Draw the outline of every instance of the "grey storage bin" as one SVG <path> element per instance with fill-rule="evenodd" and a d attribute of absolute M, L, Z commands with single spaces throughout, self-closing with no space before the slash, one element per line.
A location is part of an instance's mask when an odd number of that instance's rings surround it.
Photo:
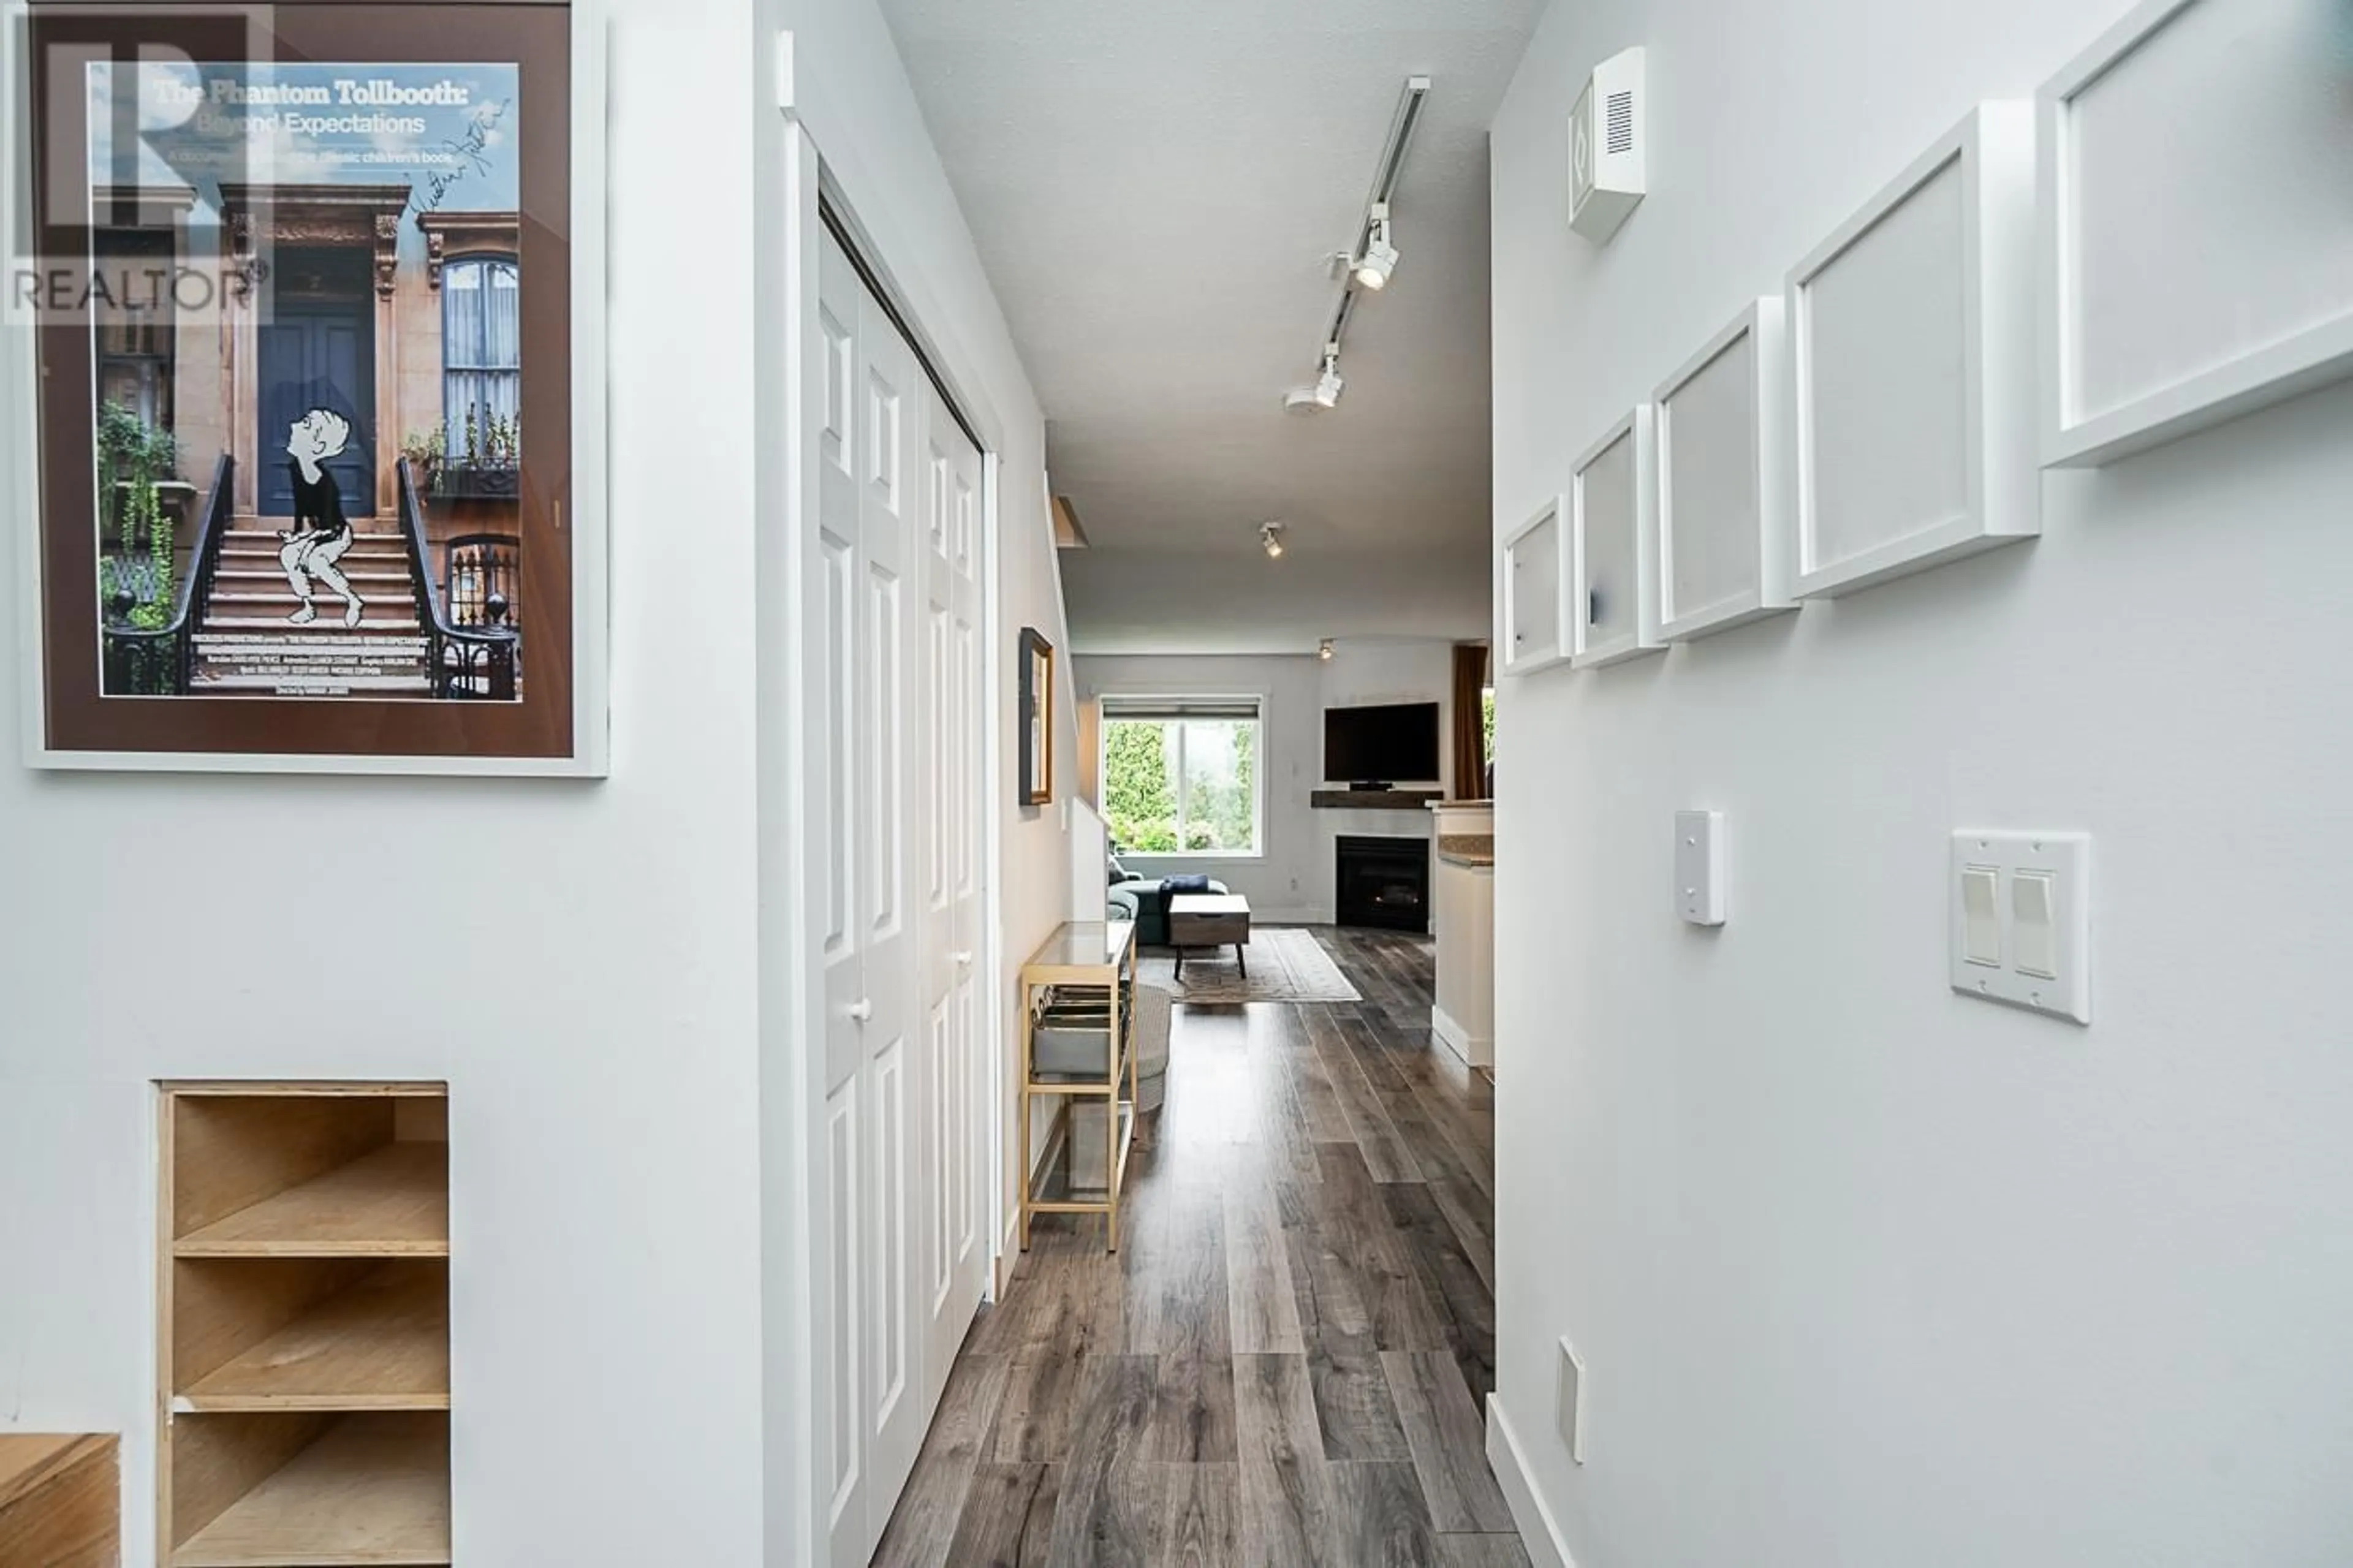
<path fill-rule="evenodd" d="M 1110 999 L 1099 990 L 1065 989 L 1049 994 L 1033 1026 L 1031 1049 L 1033 1071 L 1038 1079 L 1073 1081 L 1104 1081 L 1113 1070 L 1110 1030 Z M 1123 1033 L 1131 1021 L 1123 1018 Z"/>

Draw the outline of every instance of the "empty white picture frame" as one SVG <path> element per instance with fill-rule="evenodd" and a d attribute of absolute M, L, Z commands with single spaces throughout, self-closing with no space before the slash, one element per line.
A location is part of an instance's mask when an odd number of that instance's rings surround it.
<path fill-rule="evenodd" d="M 1655 413 L 1647 402 L 1634 407 L 1581 455 L 1574 466 L 1568 497 L 1571 561 L 1572 666 L 1580 668 L 1599 667 L 1664 650 L 1658 622 Z"/>
<path fill-rule="evenodd" d="M 1793 585 L 1799 597 L 1833 596 L 2038 533 L 2040 526 L 2033 363 L 2033 108 L 2028 102 L 1982 103 L 1791 271 L 1786 291 L 1791 389 Z"/>
<path fill-rule="evenodd" d="M 2137 6 L 2040 90 L 2042 168 L 2039 239 L 2042 295 L 2042 458 L 2050 466 L 2097 466 L 2353 374 L 2353 9 L 2342 0 L 2151 0 Z"/>
<path fill-rule="evenodd" d="M 1654 395 L 1657 447 L 1660 635 L 1668 642 L 1692 639 L 1797 607 L 1788 593 L 1788 549 L 1786 536 L 1784 300 L 1771 296 L 1757 299 L 1659 386 Z"/>
<path fill-rule="evenodd" d="M 1563 498 L 1555 497 L 1510 532 L 1504 541 L 1499 555 L 1498 603 L 1501 608 L 1501 673 L 1518 677 L 1561 663 L 1569 658 L 1571 631 L 1564 611 L 1567 571 L 1564 518 L 1567 512 Z"/>

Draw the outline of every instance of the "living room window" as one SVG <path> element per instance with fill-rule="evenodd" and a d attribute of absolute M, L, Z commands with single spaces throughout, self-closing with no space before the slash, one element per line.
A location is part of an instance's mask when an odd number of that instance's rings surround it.
<path fill-rule="evenodd" d="M 1141 855 L 1254 857 L 1261 853 L 1261 700 L 1256 698 L 1162 697 L 1105 698 L 1102 699 L 1102 796 L 1110 835 L 1119 849 Z"/>

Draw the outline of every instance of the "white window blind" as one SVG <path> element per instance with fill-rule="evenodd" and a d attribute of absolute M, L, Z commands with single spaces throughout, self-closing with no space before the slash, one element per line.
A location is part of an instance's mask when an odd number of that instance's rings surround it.
<path fill-rule="evenodd" d="M 1133 721 L 1156 722 L 1176 722 L 1195 721 L 1257 721 L 1261 716 L 1259 698 L 1171 697 L 1105 697 L 1102 699 L 1103 718 L 1107 721 Z"/>

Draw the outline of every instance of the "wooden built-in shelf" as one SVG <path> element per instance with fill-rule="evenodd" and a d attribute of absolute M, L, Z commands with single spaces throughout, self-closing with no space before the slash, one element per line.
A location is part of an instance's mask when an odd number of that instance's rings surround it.
<path fill-rule="evenodd" d="M 447 1276 L 439 1263 L 394 1264 L 380 1267 L 307 1310 L 209 1373 L 189 1381 L 172 1402 L 177 1412 L 280 1410 L 447 1410 L 450 1402 Z M 184 1282 L 183 1300 L 192 1293 Z"/>
<path fill-rule="evenodd" d="M 1318 789 L 1311 793 L 1311 805 L 1315 809 L 1384 809 L 1424 811 L 1430 805 L 1446 799 L 1445 791 L 1406 789 L 1377 791 L 1365 791 L 1346 789 Z"/>
<path fill-rule="evenodd" d="M 211 1441 L 237 1450 L 220 1461 L 225 1468 L 259 1455 L 265 1463 L 290 1446 L 291 1451 L 170 1552 L 170 1568 L 340 1568 L 343 1565 L 423 1568 L 452 1562 L 447 1416 L 411 1414 L 344 1415 L 313 1433 L 302 1416 L 200 1416 L 195 1423 L 232 1423 L 285 1430 L 226 1431 Z"/>
<path fill-rule="evenodd" d="M 439 1085 L 302 1083 L 163 1085 L 161 1442 L 157 1458 L 159 1560 L 167 1568 L 421 1568 L 450 1563 L 448 1213 L 446 1090 Z"/>
<path fill-rule="evenodd" d="M 206 1226 L 174 1243 L 179 1258 L 342 1258 L 447 1257 L 448 1220 L 446 1144 L 394 1143 Z"/>

